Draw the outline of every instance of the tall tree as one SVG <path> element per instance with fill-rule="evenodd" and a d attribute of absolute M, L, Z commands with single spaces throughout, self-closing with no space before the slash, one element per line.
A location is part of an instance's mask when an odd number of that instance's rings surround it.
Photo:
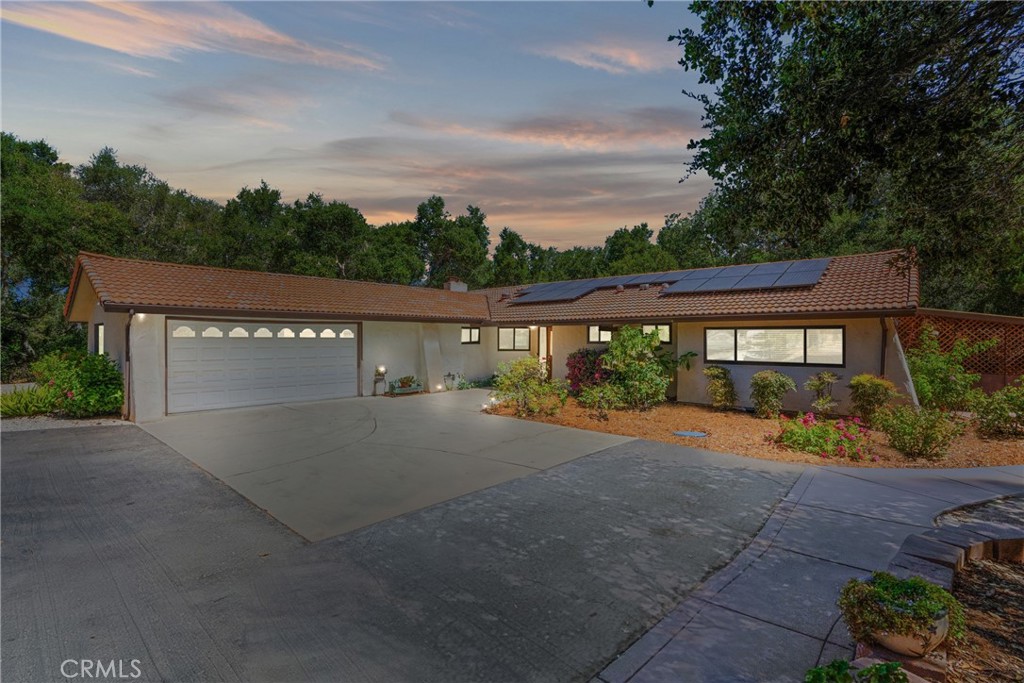
<path fill-rule="evenodd" d="M 488 259 L 489 231 L 486 225 L 486 216 L 478 207 L 468 206 L 466 213 L 453 219 L 446 209 L 444 199 L 438 196 L 433 196 L 418 206 L 414 229 L 419 241 L 421 253 L 427 263 L 427 285 L 440 288 L 450 277 L 456 277 L 466 282 L 472 287 L 486 286 L 491 279 L 490 264 Z"/>
<path fill-rule="evenodd" d="M 1024 282 L 1019 274 L 1024 238 L 1024 148 L 1021 132 L 1024 91 L 1024 4 L 963 2 L 832 3 L 697 2 L 691 6 L 703 22 L 699 31 L 686 29 L 671 37 L 683 47 L 682 66 L 700 72 L 700 81 L 714 93 L 690 93 L 704 106 L 707 137 L 689 144 L 695 153 L 688 173 L 707 172 L 717 185 L 705 222 L 725 251 L 742 260 L 810 256 L 851 249 L 915 246 L 921 257 L 924 301 L 930 305 L 1024 314 Z"/>
<path fill-rule="evenodd" d="M 287 213 L 297 242 L 293 268 L 297 273 L 327 277 L 352 278 L 352 262 L 358 254 L 366 249 L 370 234 L 370 228 L 360 211 L 342 202 L 325 202 L 320 194 L 310 194 L 305 201 L 298 200 L 288 208 Z"/>
<path fill-rule="evenodd" d="M 499 234 L 499 242 L 495 249 L 493 257 L 493 274 L 492 285 L 498 286 L 521 285 L 531 280 L 531 264 L 530 245 L 523 239 L 519 233 L 505 226 Z"/>
<path fill-rule="evenodd" d="M 679 267 L 675 259 L 663 248 L 652 243 L 653 232 L 645 222 L 630 229 L 622 227 L 606 238 L 604 251 L 607 272 L 612 275 L 618 275 L 669 270 Z"/>

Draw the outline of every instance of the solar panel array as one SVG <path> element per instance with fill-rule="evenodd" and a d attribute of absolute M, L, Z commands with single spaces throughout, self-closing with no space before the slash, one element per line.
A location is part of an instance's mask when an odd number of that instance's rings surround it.
<path fill-rule="evenodd" d="M 598 289 L 645 285 L 668 284 L 661 294 L 767 289 L 809 286 L 817 284 L 830 262 L 829 258 L 779 262 L 756 265 L 732 266 L 649 274 L 620 276 L 539 284 L 524 288 L 512 304 L 570 301 L 590 293 Z"/>

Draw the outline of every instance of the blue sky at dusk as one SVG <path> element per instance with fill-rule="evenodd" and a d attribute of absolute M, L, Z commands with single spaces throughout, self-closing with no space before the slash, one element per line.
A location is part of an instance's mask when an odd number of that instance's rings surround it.
<path fill-rule="evenodd" d="M 442 194 L 454 214 L 472 202 L 487 212 L 493 236 L 506 225 L 545 245 L 597 244 L 615 228 L 646 221 L 657 229 L 666 213 L 692 211 L 711 186 L 704 176 L 678 183 L 689 155 L 685 143 L 700 135 L 700 108 L 680 90 L 697 88 L 695 75 L 678 66 L 679 48 L 665 37 L 694 20 L 682 3 L 621 2 L 407 3 L 288 2 L 95 4 L 91 3 L 5 2 L 2 8 L 2 128 L 24 139 L 46 138 L 68 162 L 78 165 L 106 144 L 118 150 L 121 161 L 142 164 L 174 186 L 221 201 L 264 179 L 289 201 L 313 192 L 357 206 L 373 224 L 412 218 L 417 204 L 432 194 Z"/>

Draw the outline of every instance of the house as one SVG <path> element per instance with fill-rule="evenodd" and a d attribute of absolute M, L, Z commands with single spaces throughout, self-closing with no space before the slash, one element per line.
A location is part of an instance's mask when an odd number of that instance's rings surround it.
<path fill-rule="evenodd" d="M 894 319 L 915 314 L 919 296 L 917 269 L 895 269 L 896 250 L 830 258 L 656 273 L 471 291 L 457 281 L 436 289 L 142 261 L 82 252 L 76 261 L 65 304 L 66 319 L 88 325 L 90 351 L 108 353 L 126 375 L 126 416 L 137 421 L 153 420 L 171 413 L 377 394 L 386 388 L 382 381 L 415 374 L 429 391 L 445 390 L 445 379 L 460 373 L 469 379 L 490 376 L 501 362 L 527 356 L 544 359 L 553 377 L 565 377 L 565 359 L 574 349 L 605 345 L 620 325 L 634 324 L 659 333 L 665 347 L 677 354 L 692 350 L 698 354 L 692 370 L 679 369 L 672 391 L 678 401 L 705 403 L 703 367 L 711 363 L 729 366 L 744 406 L 750 406 L 747 388 L 752 374 L 766 368 L 780 369 L 801 384 L 813 373 L 830 368 L 846 379 L 860 373 L 881 374 L 909 389 L 909 378 Z M 810 398 L 805 392 L 787 396 L 787 409 L 807 408 Z M 842 381 L 835 392 L 842 406 L 849 397 Z"/>

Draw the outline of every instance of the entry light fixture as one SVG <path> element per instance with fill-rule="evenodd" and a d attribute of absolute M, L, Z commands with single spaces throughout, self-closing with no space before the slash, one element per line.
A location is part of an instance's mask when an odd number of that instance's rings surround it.
<path fill-rule="evenodd" d="M 385 376 L 387 371 L 386 366 L 382 365 L 377 365 L 375 375 L 381 377 Z"/>
<path fill-rule="evenodd" d="M 377 388 L 378 384 L 383 384 L 386 393 L 387 387 L 386 377 L 387 369 L 384 365 L 379 365 L 375 367 L 373 387 L 373 395 L 377 396 Z"/>
<path fill-rule="evenodd" d="M 535 324 L 531 324 L 533 325 L 529 325 L 529 329 L 533 330 L 537 329 L 538 326 Z"/>

